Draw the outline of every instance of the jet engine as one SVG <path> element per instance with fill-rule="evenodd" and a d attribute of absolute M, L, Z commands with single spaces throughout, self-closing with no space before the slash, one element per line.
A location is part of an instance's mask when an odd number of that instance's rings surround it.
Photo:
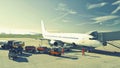
<path fill-rule="evenodd" d="M 64 43 L 60 41 L 57 41 L 51 40 L 50 39 L 49 44 L 53 46 L 57 46 L 60 45 L 60 46 L 64 45 Z"/>
<path fill-rule="evenodd" d="M 48 43 L 51 45 L 53 45 L 57 46 L 58 44 L 56 41 L 52 40 Z"/>

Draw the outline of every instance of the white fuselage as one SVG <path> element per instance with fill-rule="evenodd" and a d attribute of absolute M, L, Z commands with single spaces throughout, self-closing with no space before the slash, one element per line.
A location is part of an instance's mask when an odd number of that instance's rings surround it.
<path fill-rule="evenodd" d="M 87 46 L 97 47 L 101 45 L 102 44 L 98 41 L 96 40 L 92 40 L 88 39 L 93 37 L 92 36 L 87 34 L 71 33 L 47 33 L 43 35 L 44 38 L 52 40 L 57 40 L 61 41 L 65 43 L 70 43 L 70 44 L 74 43 L 78 45 L 82 45 Z"/>

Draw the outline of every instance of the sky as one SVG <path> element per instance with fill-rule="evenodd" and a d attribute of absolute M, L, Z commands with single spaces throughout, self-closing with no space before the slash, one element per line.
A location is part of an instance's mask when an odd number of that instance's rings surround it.
<path fill-rule="evenodd" d="M 42 19 L 48 32 L 54 32 L 77 33 L 87 33 L 93 31 L 115 31 L 119 31 L 120 29 L 120 0 L 0 0 L 0 33 L 13 33 L 17 34 L 36 33 L 41 33 L 41 25 L 40 23 Z"/>

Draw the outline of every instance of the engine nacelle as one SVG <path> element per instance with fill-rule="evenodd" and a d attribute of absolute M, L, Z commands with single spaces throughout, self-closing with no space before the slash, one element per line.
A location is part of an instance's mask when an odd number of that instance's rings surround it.
<path fill-rule="evenodd" d="M 48 44 L 55 46 L 59 46 L 57 45 L 63 46 L 64 44 L 64 43 L 60 41 L 56 41 L 52 40 L 48 42 L 50 43 Z"/>
<path fill-rule="evenodd" d="M 52 40 L 48 43 L 51 45 L 53 45 L 57 46 L 58 44 L 56 41 Z"/>
<path fill-rule="evenodd" d="M 103 46 L 106 46 L 107 44 L 106 40 L 105 42 L 102 42 Z"/>

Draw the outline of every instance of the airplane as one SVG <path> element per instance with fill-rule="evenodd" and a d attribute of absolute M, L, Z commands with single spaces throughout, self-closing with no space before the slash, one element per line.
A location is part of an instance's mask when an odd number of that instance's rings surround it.
<path fill-rule="evenodd" d="M 102 46 L 101 42 L 97 40 L 94 40 L 95 37 L 90 34 L 95 33 L 93 32 L 89 34 L 75 33 L 50 33 L 46 31 L 43 21 L 41 21 L 42 35 L 44 39 L 48 39 L 50 44 L 55 45 L 64 44 L 68 43 L 66 44 L 71 44 L 81 46 L 91 47 L 95 48 L 101 46 Z"/>

